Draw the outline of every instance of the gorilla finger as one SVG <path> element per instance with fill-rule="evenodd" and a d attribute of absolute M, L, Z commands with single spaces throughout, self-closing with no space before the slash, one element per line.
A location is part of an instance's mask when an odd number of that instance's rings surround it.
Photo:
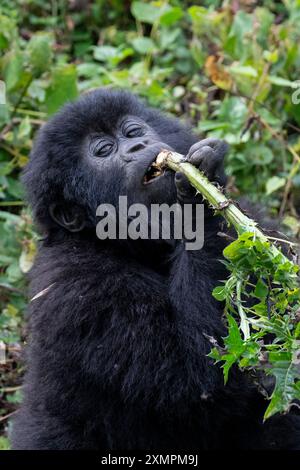
<path fill-rule="evenodd" d="M 187 160 L 190 163 L 196 166 L 197 167 L 203 163 L 204 161 L 214 159 L 215 157 L 213 149 L 210 147 L 206 146 L 199 149 L 199 148 L 195 151 L 193 153 L 189 153 Z"/>
<path fill-rule="evenodd" d="M 175 175 L 175 183 L 178 191 L 183 195 L 189 195 L 189 196 L 193 195 L 195 191 L 190 184 L 187 178 L 183 173 L 179 172 L 178 171 Z"/>
<path fill-rule="evenodd" d="M 206 176 L 211 180 L 220 182 L 224 182 L 222 167 L 223 169 L 223 157 L 219 154 L 214 151 L 211 147 L 206 146 L 199 150 L 193 153 L 188 161 L 201 171 L 203 171 Z"/>
<path fill-rule="evenodd" d="M 190 149 L 188 153 L 188 157 L 189 156 L 195 152 L 205 147 L 209 147 L 213 149 L 220 157 L 220 158 L 224 158 L 225 155 L 228 149 L 228 147 L 227 143 L 219 139 L 212 138 L 208 138 L 200 141 L 194 144 Z"/>
<path fill-rule="evenodd" d="M 222 161 L 216 153 L 209 147 L 204 147 L 199 151 L 194 153 L 191 157 L 189 161 L 200 170 L 204 172 L 209 178 L 213 178 L 215 174 L 218 167 L 221 166 Z"/>

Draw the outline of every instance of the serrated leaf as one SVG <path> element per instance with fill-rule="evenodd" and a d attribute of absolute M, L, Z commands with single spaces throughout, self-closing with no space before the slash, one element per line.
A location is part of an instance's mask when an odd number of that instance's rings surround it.
<path fill-rule="evenodd" d="M 230 347 L 230 351 L 231 353 L 236 352 L 239 356 L 241 349 L 243 349 L 244 344 L 241 335 L 238 325 L 236 321 L 232 316 L 228 314 L 227 316 L 228 324 L 228 329 L 229 335 L 225 338 L 224 342 L 225 340 L 226 345 Z"/>
<path fill-rule="evenodd" d="M 226 384 L 229 372 L 232 366 L 239 358 L 242 354 L 245 348 L 245 346 L 240 333 L 239 327 L 235 319 L 229 314 L 227 314 L 228 326 L 228 337 L 224 338 L 224 342 L 229 353 L 222 355 L 222 360 L 224 361 L 223 368 L 224 380 Z"/>
<path fill-rule="evenodd" d="M 295 383 L 296 379 L 299 380 L 300 376 L 300 372 L 298 368 L 290 361 L 284 360 L 280 360 L 279 356 L 277 357 L 273 355 L 273 359 L 274 361 L 273 366 L 268 372 L 268 374 L 272 373 L 276 378 L 276 382 L 274 390 L 271 396 L 271 400 L 267 409 L 264 416 L 265 420 L 269 418 L 273 415 L 279 412 L 283 412 L 288 410 L 290 404 L 295 397 Z"/>

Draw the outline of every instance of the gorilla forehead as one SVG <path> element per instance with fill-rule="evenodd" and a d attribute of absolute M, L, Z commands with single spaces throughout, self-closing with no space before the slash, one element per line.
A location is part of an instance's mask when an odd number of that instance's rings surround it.
<path fill-rule="evenodd" d="M 77 142 L 91 132 L 96 132 L 113 133 L 117 127 L 121 118 L 127 115 L 136 116 L 141 118 L 161 134 L 174 133 L 174 126 L 179 127 L 173 121 L 162 115 L 159 111 L 149 108 L 140 100 L 129 92 L 119 90 L 103 89 L 99 89 L 83 95 L 78 101 L 67 105 L 45 126 L 45 130 L 51 139 L 55 139 L 56 143 L 61 139 L 65 145 L 68 141 Z"/>

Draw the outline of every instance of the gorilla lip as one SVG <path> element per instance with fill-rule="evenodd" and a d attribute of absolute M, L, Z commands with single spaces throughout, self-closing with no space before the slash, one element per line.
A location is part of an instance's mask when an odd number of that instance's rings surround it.
<path fill-rule="evenodd" d="M 158 159 L 159 153 L 148 167 L 145 174 L 144 175 L 143 180 L 143 184 L 146 185 L 151 183 L 156 179 L 164 174 L 164 172 L 161 167 L 160 162 L 159 164 Z"/>

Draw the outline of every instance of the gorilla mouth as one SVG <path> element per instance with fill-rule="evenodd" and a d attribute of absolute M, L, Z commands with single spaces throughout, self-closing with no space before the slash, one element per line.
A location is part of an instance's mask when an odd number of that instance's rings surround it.
<path fill-rule="evenodd" d="M 147 184 L 151 183 L 160 176 L 161 176 L 165 173 L 164 172 L 161 168 L 161 167 L 157 161 L 158 156 L 157 155 L 155 159 L 147 169 L 145 175 L 144 173 L 143 182 L 144 185 Z"/>

